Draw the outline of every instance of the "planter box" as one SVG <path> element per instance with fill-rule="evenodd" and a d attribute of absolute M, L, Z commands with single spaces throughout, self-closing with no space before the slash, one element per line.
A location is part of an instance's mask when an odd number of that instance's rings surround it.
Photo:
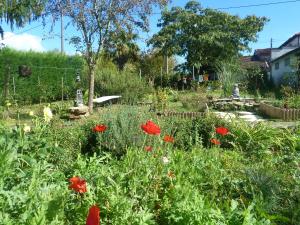
<path fill-rule="evenodd" d="M 265 103 L 260 103 L 259 110 L 266 115 L 272 118 L 276 118 L 281 119 L 285 121 L 289 121 L 298 120 L 300 119 L 300 109 L 288 109 L 276 107 L 273 106 Z"/>

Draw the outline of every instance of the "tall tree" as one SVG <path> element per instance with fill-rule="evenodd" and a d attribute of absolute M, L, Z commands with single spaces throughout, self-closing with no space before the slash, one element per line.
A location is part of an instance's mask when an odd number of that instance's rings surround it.
<path fill-rule="evenodd" d="M 119 30 L 129 31 L 134 27 L 146 30 L 148 26 L 148 21 L 147 16 L 151 13 L 154 6 L 161 6 L 166 4 L 169 0 L 86 0 L 49 0 L 48 8 L 50 9 L 55 18 L 59 18 L 61 12 L 65 16 L 69 17 L 74 25 L 80 33 L 80 35 L 72 37 L 71 41 L 82 54 L 87 64 L 89 80 L 89 94 L 88 101 L 89 111 L 93 112 L 94 82 L 96 64 L 101 52 L 111 33 L 114 32 L 118 33 Z"/>
<path fill-rule="evenodd" d="M 138 58 L 139 48 L 136 42 L 138 35 L 130 31 L 127 32 L 123 30 L 122 30 L 117 33 L 116 32 L 112 32 L 109 38 L 109 40 L 105 45 L 104 47 L 107 54 L 113 59 L 114 63 L 118 66 L 119 70 L 123 70 L 126 64 L 126 63 L 136 61 Z"/>
<path fill-rule="evenodd" d="M 45 5 L 47 1 L 45 0 L 0 0 L 0 22 L 4 22 L 9 23 L 12 29 L 15 25 L 17 27 L 21 27 L 23 26 L 27 23 L 37 19 L 42 15 L 44 8 Z"/>
<path fill-rule="evenodd" d="M 248 16 L 243 19 L 238 16 L 234 16 L 227 13 L 212 9 L 206 8 L 202 8 L 200 4 L 196 1 L 189 1 L 184 8 L 179 7 L 175 7 L 168 11 L 164 11 L 161 19 L 161 23 L 157 25 L 162 28 L 157 34 L 153 36 L 149 43 L 156 47 L 160 48 L 162 52 L 168 52 L 168 54 L 177 54 L 185 57 L 187 61 L 186 65 L 190 68 L 195 65 L 207 67 L 215 67 L 225 61 L 237 56 L 239 52 L 249 49 L 249 43 L 257 40 L 257 33 L 263 29 L 264 25 L 268 20 L 264 17 Z"/>

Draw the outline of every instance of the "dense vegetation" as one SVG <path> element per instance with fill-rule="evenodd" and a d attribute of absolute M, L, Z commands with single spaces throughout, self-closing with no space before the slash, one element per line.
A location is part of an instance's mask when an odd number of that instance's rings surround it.
<path fill-rule="evenodd" d="M 300 197 L 299 138 L 298 133 L 292 133 L 288 130 L 280 130 L 268 127 L 264 124 L 252 126 L 241 123 L 229 123 L 210 116 L 193 120 L 173 119 L 152 119 L 160 128 L 160 135 L 149 135 L 140 128 L 152 115 L 138 107 L 123 107 L 110 108 L 99 118 L 80 123 L 64 124 L 61 120 L 55 119 L 50 123 L 46 123 L 37 116 L 32 117 L 35 127 L 30 131 L 21 125 L 12 129 L 1 126 L 0 145 L 1 172 L 0 177 L 0 218 L 1 224 L 84 224 L 90 206 L 96 204 L 100 207 L 101 224 L 223 224 L 299 224 L 300 212 Z M 69 188 L 69 178 L 78 176 L 87 181 L 87 191 L 81 194 Z M 226 127 L 230 132 L 216 133 L 215 127 Z M 210 139 L 217 139 L 221 145 L 214 145 Z M 93 129 L 97 125 L 103 124 L 104 129 Z"/>
<path fill-rule="evenodd" d="M 1 82 L 0 90 L 1 94 L 5 92 L 3 89 L 8 88 L 7 96 L 3 96 L 4 98 L 17 101 L 22 104 L 27 103 L 27 104 L 41 102 L 47 102 L 62 99 L 62 97 L 67 98 L 73 98 L 76 92 L 75 87 L 76 74 L 77 70 L 81 74 L 83 70 L 83 60 L 78 56 L 73 56 L 61 55 L 60 53 L 50 52 L 46 53 L 28 52 L 24 52 L 5 48 L 0 50 L 0 84 Z M 23 65 L 28 66 L 32 75 L 24 76 L 19 75 L 19 66 Z"/>

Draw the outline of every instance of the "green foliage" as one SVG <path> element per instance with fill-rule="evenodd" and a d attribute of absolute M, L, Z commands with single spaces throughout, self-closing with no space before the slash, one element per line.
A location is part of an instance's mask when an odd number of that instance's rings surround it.
<path fill-rule="evenodd" d="M 180 97 L 180 101 L 181 101 L 183 106 L 186 111 L 199 112 L 197 111 L 204 112 L 207 108 L 207 97 L 206 97 L 204 88 L 198 88 L 200 89 L 196 92 L 191 93 L 188 95 L 184 95 Z"/>
<path fill-rule="evenodd" d="M 163 28 L 149 41 L 155 47 L 161 48 L 162 52 L 167 52 L 171 54 L 177 54 L 186 57 L 188 67 L 199 65 L 202 67 L 214 68 L 220 63 L 228 61 L 233 57 L 237 56 L 239 52 L 249 49 L 249 43 L 257 40 L 257 33 L 261 31 L 264 25 L 268 20 L 264 17 L 248 16 L 243 18 L 213 9 L 201 7 L 200 3 L 195 1 L 191 1 L 186 4 L 184 8 L 178 7 L 174 7 L 169 11 L 164 11 L 162 17 L 162 22 L 158 25 Z"/>
<path fill-rule="evenodd" d="M 19 102 L 19 104 L 27 103 L 33 103 L 54 101 L 62 98 L 62 89 L 63 91 L 64 98 L 71 98 L 76 94 L 75 87 L 76 70 L 82 71 L 83 67 L 83 62 L 80 57 L 74 56 L 60 55 L 62 54 L 51 52 L 46 53 L 28 52 L 22 52 L 5 48 L 0 51 L 0 91 L 3 92 L 4 83 L 8 76 L 9 90 L 9 98 Z M 25 64 L 31 68 L 32 74 L 28 77 L 20 77 L 18 67 Z M 14 95 L 13 78 L 15 83 L 15 93 Z M 62 78 L 65 86 L 62 88 Z"/>
<path fill-rule="evenodd" d="M 118 71 L 116 67 L 113 63 L 106 59 L 102 59 L 98 65 L 95 74 L 95 94 L 99 96 L 116 95 L 122 95 L 121 101 L 125 103 L 134 103 L 153 90 L 148 86 L 144 80 L 139 77 L 138 73 L 134 73 L 125 71 Z"/>
<path fill-rule="evenodd" d="M 143 53 L 140 58 L 140 64 L 142 76 L 156 87 L 165 87 L 169 86 L 171 77 L 173 76 L 172 72 L 175 66 L 176 62 L 175 58 L 173 57 L 169 57 L 167 62 L 170 74 L 167 74 L 166 67 L 166 59 L 163 54 L 158 53 L 158 52 L 153 50 L 153 51 Z"/>
<path fill-rule="evenodd" d="M 253 92 L 257 91 L 258 90 L 269 90 L 273 88 L 273 86 L 269 80 L 268 77 L 267 71 L 264 69 L 259 65 L 251 65 L 245 68 L 244 67 L 245 72 L 246 80 L 245 80 L 247 88 L 248 91 Z"/>
<path fill-rule="evenodd" d="M 91 153 L 95 152 L 99 154 L 103 154 L 103 152 L 110 152 L 114 156 L 119 158 L 126 154 L 127 148 L 132 147 L 141 147 L 146 144 L 155 144 L 151 143 L 151 139 L 146 140 L 146 136 L 140 127 L 143 124 L 148 120 L 149 116 L 146 112 L 141 113 L 141 109 L 137 107 L 135 108 L 123 106 L 121 111 L 114 113 L 109 113 L 102 117 L 101 121 L 97 124 L 105 124 L 108 128 L 105 132 L 101 133 L 95 133 L 92 129 L 97 123 L 93 122 L 91 123 L 87 123 L 84 127 L 86 139 L 84 141 L 82 152 L 85 153 Z"/>
<path fill-rule="evenodd" d="M 5 20 L 5 22 L 9 23 L 12 28 L 15 24 L 17 27 L 21 27 L 28 22 L 38 19 L 42 14 L 46 1 L 44 0 L 28 0 L 18 1 L 13 0 L 9 1 L 1 1 L 0 6 L 0 21 Z"/>
<path fill-rule="evenodd" d="M 238 64 L 234 61 L 230 62 L 232 63 L 224 63 L 219 65 L 218 70 L 218 76 L 219 80 L 222 85 L 223 93 L 223 97 L 228 97 L 232 95 L 233 88 L 234 84 L 240 82 L 243 78 L 241 69 Z"/>
<path fill-rule="evenodd" d="M 298 225 L 300 216 L 299 167 L 300 156 L 295 144 L 299 141 L 299 133 L 293 134 L 286 130 L 277 130 L 264 125 L 252 126 L 240 123 L 231 123 L 212 117 L 199 118 L 193 121 L 177 119 L 160 120 L 152 119 L 161 126 L 161 136 L 147 136 L 139 126 L 152 116 L 138 108 L 124 108 L 120 111 L 109 111 L 99 119 L 70 125 L 55 121 L 45 125 L 37 116 L 31 132 L 25 133 L 22 126 L 11 129 L 0 125 L 0 192 L 1 224 L 66 224 L 79 225 L 84 224 L 90 205 L 97 204 L 100 208 L 101 224 L 167 225 L 222 224 L 268 225 L 272 224 L 289 225 Z M 79 153 L 94 125 L 99 123 L 106 124 L 109 128 L 104 132 L 96 135 L 97 142 L 93 147 L 95 151 L 104 150 L 101 154 L 86 155 Z M 74 176 L 79 176 L 87 181 L 87 193 L 79 194 L 68 188 L 68 179 Z M 222 143 L 220 147 L 212 147 L 209 140 L 216 135 L 214 129 L 218 126 L 225 126 L 230 130 L 230 134 L 219 138 Z M 161 139 L 166 133 L 175 137 L 175 143 L 164 143 Z M 145 151 L 143 147 L 147 145 L 153 146 L 152 152 Z M 168 162 L 163 162 L 163 157 L 168 157 Z M 114 157 L 121 152 L 122 157 Z"/>

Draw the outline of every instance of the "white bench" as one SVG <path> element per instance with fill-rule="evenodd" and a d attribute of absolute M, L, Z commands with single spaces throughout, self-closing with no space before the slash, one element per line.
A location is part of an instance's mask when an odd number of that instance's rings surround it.
<path fill-rule="evenodd" d="M 120 98 L 122 96 L 104 96 L 99 98 L 93 99 L 94 104 L 95 103 L 102 103 L 106 101 L 108 101 L 114 99 Z"/>

